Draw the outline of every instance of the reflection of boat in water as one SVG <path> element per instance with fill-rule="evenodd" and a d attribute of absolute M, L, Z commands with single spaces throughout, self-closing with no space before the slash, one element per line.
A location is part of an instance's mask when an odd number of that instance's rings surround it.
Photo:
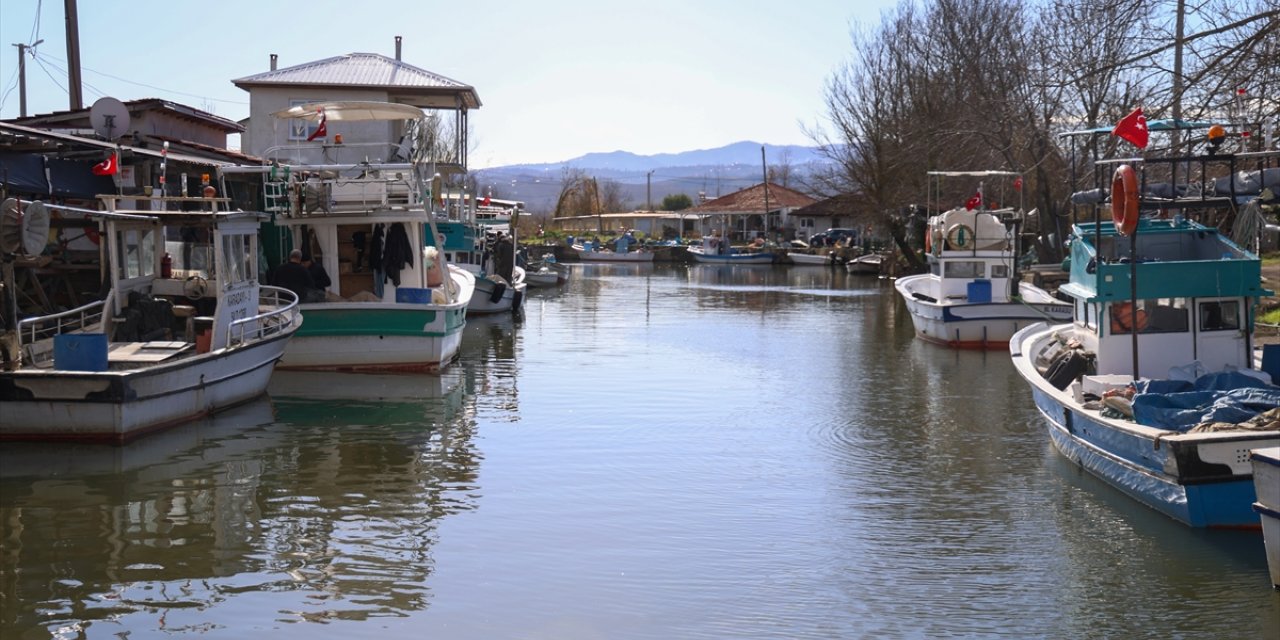
<path fill-rule="evenodd" d="M 260 396 L 248 403 L 125 443 L 11 442 L 0 448 L 0 478 L 45 478 L 105 474 L 144 473 L 148 476 L 167 476 L 185 472 L 189 467 L 209 465 L 210 460 L 224 459 L 243 451 L 241 444 L 249 440 L 235 437 L 238 433 L 271 424 L 275 418 L 271 401 L 267 396 Z"/>
<path fill-rule="evenodd" d="M 285 620 L 356 620 L 405 615 L 425 609 L 439 522 L 447 515 L 473 509 L 479 456 L 473 443 L 474 422 L 464 407 L 464 391 L 460 377 L 404 376 L 384 400 L 289 397 L 262 400 L 119 447 L 46 447 L 42 456 L 13 442 L 1 450 L 0 522 L 22 524 L 5 530 L 4 581 L 0 581 L 5 633 L 18 637 L 107 618 L 127 628 L 154 628 L 196 615 L 193 625 L 263 612 L 265 626 Z M 324 388 L 381 377 L 318 372 L 318 376 L 344 376 Z M 311 387 L 313 372 L 295 372 Z M 47 554 L 58 548 L 56 563 Z"/>

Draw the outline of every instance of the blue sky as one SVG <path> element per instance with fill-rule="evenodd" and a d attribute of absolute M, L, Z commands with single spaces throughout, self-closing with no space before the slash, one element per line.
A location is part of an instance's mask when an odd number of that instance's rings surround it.
<path fill-rule="evenodd" d="M 742 140 L 782 144 L 811 144 L 800 129 L 823 118 L 822 83 L 850 56 L 852 29 L 875 24 L 897 1 L 799 0 L 788 2 L 748 0 L 651 0 L 628 3 L 577 0 L 529 2 L 475 0 L 452 2 L 222 0 L 218 2 L 136 0 L 128 3 L 80 0 L 78 7 L 84 104 L 106 95 L 125 100 L 149 97 L 169 98 L 235 120 L 248 116 L 248 95 L 229 80 L 268 70 L 269 54 L 279 54 L 281 68 L 354 51 L 394 55 L 394 36 L 402 35 L 404 61 L 476 87 L 484 106 L 472 114 L 472 169 L 515 163 L 563 161 L 589 152 L 621 150 L 650 154 L 711 148 Z M 0 119 L 19 115 L 16 44 L 44 39 L 26 63 L 28 114 L 68 109 L 64 5 L 61 0 L 3 0 L 0 4 Z"/>

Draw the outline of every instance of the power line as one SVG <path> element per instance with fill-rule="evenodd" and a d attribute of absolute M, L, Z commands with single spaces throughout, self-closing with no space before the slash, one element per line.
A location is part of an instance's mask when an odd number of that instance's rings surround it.
<path fill-rule="evenodd" d="M 245 101 L 224 100 L 210 97 L 206 95 L 189 93 L 160 87 L 123 78 L 86 67 L 82 67 L 82 70 L 87 71 L 122 82 L 155 90 L 167 93 L 197 98 L 210 101 L 241 105 L 247 106 L 249 103 Z M 36 57 L 43 57 L 51 61 L 66 62 L 56 57 L 40 54 Z"/>

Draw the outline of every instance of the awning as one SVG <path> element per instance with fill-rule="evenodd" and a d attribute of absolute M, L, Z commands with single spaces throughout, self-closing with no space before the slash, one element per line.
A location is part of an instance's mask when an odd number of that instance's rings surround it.
<path fill-rule="evenodd" d="M 116 186 L 110 176 L 99 176 L 92 173 L 92 168 L 96 162 L 91 160 L 73 160 L 53 158 L 37 153 L 0 152 L 0 178 L 10 190 L 36 198 L 47 197 L 93 199 L 99 194 L 116 192 Z"/>

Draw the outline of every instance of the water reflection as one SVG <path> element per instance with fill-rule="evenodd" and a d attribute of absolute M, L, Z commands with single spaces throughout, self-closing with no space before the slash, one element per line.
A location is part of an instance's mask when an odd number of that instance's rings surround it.
<path fill-rule="evenodd" d="M 91 626 L 188 632 L 305 620 L 358 620 L 422 610 L 429 602 L 426 580 L 434 565 L 431 553 L 442 517 L 475 508 L 476 476 L 481 459 L 473 444 L 475 421 L 466 406 L 465 381 L 459 378 L 296 373 L 278 379 L 274 396 L 116 448 L 25 443 L 3 449 L 0 514 L 3 530 L 0 622 L 6 630 L 44 629 L 54 635 L 75 636 Z"/>

